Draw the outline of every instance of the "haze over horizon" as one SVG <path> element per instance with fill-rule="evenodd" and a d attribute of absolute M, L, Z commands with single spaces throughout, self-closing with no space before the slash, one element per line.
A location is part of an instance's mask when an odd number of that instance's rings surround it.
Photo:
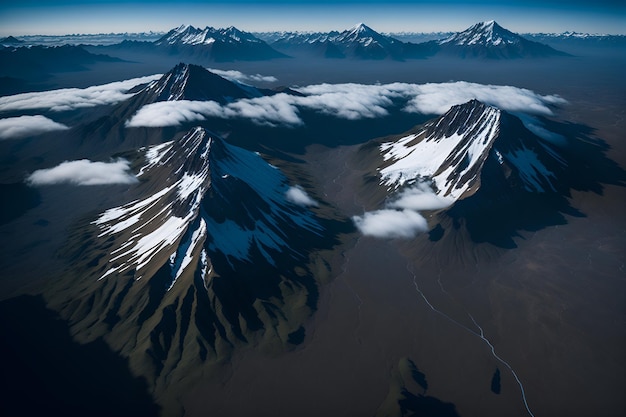
<path fill-rule="evenodd" d="M 441 2 L 398 0 L 387 2 L 377 0 L 307 1 L 285 0 L 236 0 L 228 2 L 222 0 L 207 2 L 196 0 L 187 0 L 181 3 L 158 0 L 93 0 L 89 1 L 67 0 L 25 0 L 0 3 L 0 36 L 49 35 L 166 31 L 184 24 L 219 27 L 235 26 L 242 30 L 253 32 L 270 31 L 319 31 L 342 30 L 362 22 L 380 32 L 421 32 L 460 31 L 479 21 L 494 20 L 505 27 L 518 33 L 574 31 L 595 33 L 626 34 L 626 7 L 622 2 L 610 0 L 590 2 L 580 0 L 564 2 L 556 1 L 512 1 L 504 3 L 491 0 L 445 0 Z"/>

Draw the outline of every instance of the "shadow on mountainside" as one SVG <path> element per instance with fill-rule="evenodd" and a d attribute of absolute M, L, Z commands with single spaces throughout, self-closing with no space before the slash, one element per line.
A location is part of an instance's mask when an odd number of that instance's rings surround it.
<path fill-rule="evenodd" d="M 144 380 L 133 376 L 130 371 L 126 360 L 113 353 L 102 339 L 82 345 L 73 341 L 67 324 L 54 312 L 47 309 L 41 296 L 22 296 L 0 302 L 0 352 L 2 359 L 2 378 L 5 382 L 0 395 L 0 416 L 33 416 L 56 415 L 83 417 L 127 416 L 140 417 L 157 416 L 160 408 L 155 405 Z"/>
<path fill-rule="evenodd" d="M 457 229 L 464 224 L 474 242 L 487 242 L 503 248 L 517 248 L 514 238 L 519 236 L 521 231 L 537 231 L 550 226 L 568 224 L 567 216 L 586 217 L 584 213 L 572 205 L 571 196 L 572 191 L 587 192 L 603 195 L 606 185 L 625 187 L 626 183 L 626 171 L 606 155 L 610 147 L 605 141 L 594 136 L 594 129 L 587 126 L 573 123 L 552 121 L 544 119 L 542 123 L 551 131 L 561 136 L 562 142 L 552 147 L 566 164 L 556 180 L 556 190 L 543 193 L 527 192 L 520 185 L 503 178 L 495 158 L 489 158 L 483 167 L 481 188 L 476 194 L 458 202 L 445 213 L 452 221 L 443 221 L 443 227 Z M 436 235 L 440 238 L 446 231 L 437 230 Z"/>

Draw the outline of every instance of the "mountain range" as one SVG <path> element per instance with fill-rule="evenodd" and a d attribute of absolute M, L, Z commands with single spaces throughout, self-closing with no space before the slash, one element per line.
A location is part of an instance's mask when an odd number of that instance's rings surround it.
<path fill-rule="evenodd" d="M 81 46 L 67 45 L 58 46 L 24 45 L 20 42 L 0 42 L 0 58 L 3 64 L 0 70 L 0 94 L 4 94 L 20 92 L 19 84 L 31 79 L 41 81 L 51 77 L 52 73 L 78 71 L 85 71 L 91 65 L 98 63 L 107 63 L 124 62 L 121 59 L 100 53 L 91 53 Z"/>
<path fill-rule="evenodd" d="M 548 46 L 528 40 L 503 28 L 494 21 L 476 23 L 464 31 L 453 34 L 447 38 L 419 43 L 403 42 L 389 35 L 382 35 L 362 23 L 342 32 L 316 33 L 298 33 L 291 32 L 276 34 L 265 34 L 266 39 L 271 40 L 271 46 L 286 53 L 302 53 L 329 58 L 376 59 L 391 59 L 398 60 L 423 58 L 438 54 L 468 58 L 506 59 L 519 58 L 530 58 L 567 55 Z"/>
<path fill-rule="evenodd" d="M 171 54 L 177 54 L 188 57 L 206 58 L 216 61 L 251 60 L 262 60 L 286 57 L 274 50 L 264 42 L 248 32 L 244 32 L 234 27 L 216 29 L 208 26 L 203 29 L 197 28 L 190 25 L 184 25 L 171 30 L 152 44 L 155 46 Z"/>
<path fill-rule="evenodd" d="M 248 61 L 284 58 L 291 56 L 339 59 L 389 60 L 423 59 L 437 54 L 467 58 L 506 59 L 521 58 L 532 58 L 567 55 L 550 47 L 526 39 L 503 28 L 493 21 L 476 24 L 464 31 L 443 39 L 417 43 L 400 41 L 392 36 L 380 34 L 362 22 L 345 31 L 317 32 L 287 32 L 259 34 L 260 38 L 250 33 L 241 31 L 234 27 L 219 29 L 208 27 L 201 29 L 186 24 L 173 29 L 154 42 L 128 41 L 104 47 L 101 50 L 111 54 L 122 51 L 161 53 L 178 56 L 185 60 L 226 61 Z"/>
<path fill-rule="evenodd" d="M 448 38 L 418 43 L 403 42 L 391 36 L 381 34 L 362 23 L 341 32 L 315 33 L 295 33 L 263 34 L 270 44 L 248 32 L 241 31 L 234 27 L 216 29 L 211 27 L 199 28 L 186 24 L 173 29 L 154 41 L 127 40 L 117 43 L 92 46 L 86 45 L 41 46 L 27 45 L 16 37 L 6 37 L 1 42 L 0 53 L 7 64 L 0 70 L 0 94 L 15 93 L 28 90 L 27 85 L 31 80 L 49 78 L 53 73 L 82 70 L 95 63 L 132 61 L 138 56 L 158 58 L 165 56 L 198 63 L 244 61 L 260 61 L 291 57 L 305 57 L 362 60 L 393 60 L 422 59 L 437 55 L 465 58 L 504 59 L 532 58 L 568 55 L 546 45 L 526 39 L 503 28 L 493 21 L 477 24 Z"/>

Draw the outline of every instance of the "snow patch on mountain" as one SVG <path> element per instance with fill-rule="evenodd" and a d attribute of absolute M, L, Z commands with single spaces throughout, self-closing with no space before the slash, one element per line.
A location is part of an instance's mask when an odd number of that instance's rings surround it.
<path fill-rule="evenodd" d="M 523 182 L 525 190 L 532 192 L 543 192 L 547 191 L 541 183 L 547 183 L 550 187 L 552 191 L 556 191 L 551 182 L 557 178 L 553 172 L 549 171 L 538 158 L 537 154 L 532 150 L 525 148 L 521 148 L 502 155 L 506 160 L 517 168 Z"/>
<path fill-rule="evenodd" d="M 170 257 L 170 265 L 172 273 L 172 282 L 168 288 L 168 292 L 173 287 L 177 280 L 185 270 L 193 261 L 193 253 L 200 247 L 201 247 L 207 234 L 207 229 L 206 222 L 201 218 L 198 227 L 193 231 L 191 235 L 179 248 L 177 252 L 173 253 Z M 202 271 L 203 277 L 206 271 Z"/>
<path fill-rule="evenodd" d="M 289 230 L 303 229 L 319 235 L 323 228 L 304 204 L 297 204 L 287 198 L 290 188 L 286 178 L 280 170 L 266 162 L 260 155 L 229 144 L 220 139 L 211 136 L 202 128 L 195 128 L 179 140 L 165 143 L 143 149 L 146 164 L 140 169 L 141 176 L 148 177 L 146 184 L 150 184 L 150 176 L 167 174 L 166 185 L 149 196 L 105 211 L 92 223 L 100 229 L 99 238 L 119 237 L 119 245 L 110 252 L 109 267 L 99 279 L 133 270 L 138 280 L 154 260 L 168 258 L 172 277 L 170 289 L 189 266 L 200 266 L 199 256 L 203 250 L 222 253 L 231 264 L 235 260 L 252 262 L 250 256 L 255 247 L 270 265 L 275 265 L 275 255 L 285 253 L 300 256 L 288 243 Z M 209 270 L 206 261 L 201 269 Z"/>
<path fill-rule="evenodd" d="M 208 153 L 212 142 L 210 138 L 206 141 L 206 132 L 201 129 L 196 129 L 181 140 L 184 148 L 190 148 L 199 155 L 203 162 L 191 172 L 185 172 L 182 177 L 147 198 L 105 211 L 93 223 L 101 229 L 100 238 L 124 233 L 129 235 L 125 243 L 110 253 L 114 256 L 108 261 L 113 265 L 99 278 L 101 279 L 113 273 L 122 273 L 132 269 L 139 271 L 158 255 L 162 254 L 177 243 L 186 231 L 191 221 L 196 218 L 200 203 L 208 187 L 209 166 Z M 152 163 L 151 169 L 157 165 Z M 173 146 L 168 151 L 172 152 Z"/>
<path fill-rule="evenodd" d="M 439 196 L 451 198 L 455 200 L 461 197 L 471 185 L 470 181 L 462 181 L 466 173 L 470 172 L 484 154 L 486 150 L 490 148 L 499 131 L 500 110 L 490 107 L 470 126 L 465 126 L 448 136 L 442 136 L 436 132 L 416 143 L 415 139 L 426 132 L 408 136 L 397 141 L 382 144 L 380 148 L 385 161 L 394 161 L 380 171 L 381 183 L 391 189 L 395 189 L 417 178 L 431 178 Z M 450 176 L 458 167 L 450 163 L 454 160 L 462 160 L 465 168 L 456 172 L 454 178 Z"/>

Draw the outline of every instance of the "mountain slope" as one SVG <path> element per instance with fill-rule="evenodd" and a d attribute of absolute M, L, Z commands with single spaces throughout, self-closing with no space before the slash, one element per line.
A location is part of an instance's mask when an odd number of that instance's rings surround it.
<path fill-rule="evenodd" d="M 404 134 L 373 141 L 361 147 L 353 163 L 366 170 L 361 180 L 361 195 L 368 196 L 367 205 L 368 211 L 383 208 L 398 210 L 423 210 L 429 213 L 426 217 L 432 240 L 438 240 L 446 234 L 449 245 L 462 245 L 472 249 L 476 243 L 487 242 L 499 247 L 511 248 L 516 246 L 514 238 L 519 236 L 519 230 L 536 230 L 550 225 L 563 224 L 566 220 L 563 215 L 580 216 L 580 212 L 571 206 L 568 199 L 572 191 L 594 189 L 589 184 L 600 180 L 596 174 L 589 173 L 589 160 L 606 160 L 595 144 L 562 135 L 557 143 L 552 136 L 540 137 L 531 132 L 518 117 L 491 106 L 473 100 L 461 105 L 453 106 L 447 113 Z M 451 256 L 450 247 L 445 244 L 438 246 L 445 256 Z"/>
<path fill-rule="evenodd" d="M 300 343 L 304 335 L 303 323 L 315 307 L 317 294 L 316 283 L 307 266 L 313 259 L 311 250 L 334 243 L 326 228 L 331 223 L 316 217 L 309 208 L 294 203 L 288 198 L 289 182 L 282 172 L 255 153 L 231 145 L 201 128 L 194 128 L 181 138 L 142 150 L 134 164 L 140 183 L 131 191 L 132 201 L 124 205 L 108 209 L 87 223 L 78 226 L 64 253 L 74 272 L 55 284 L 50 301 L 71 323 L 78 338 L 84 342 L 104 335 L 113 349 L 128 357 L 134 370 L 148 379 L 149 384 L 166 399 L 171 381 L 182 381 L 176 389 L 184 389 L 196 373 L 218 365 L 238 346 L 262 343 L 281 349 Z"/>
<path fill-rule="evenodd" d="M 380 148 L 385 161 L 380 168 L 381 183 L 391 189 L 396 189 L 423 179 L 431 181 L 437 195 L 457 201 L 471 196 L 477 192 L 482 182 L 482 171 L 488 159 L 497 162 L 502 168 L 503 178 L 522 187 L 525 191 L 532 192 L 556 191 L 559 186 L 556 182 L 558 174 L 563 171 L 564 162 L 556 153 L 552 146 L 528 131 L 516 117 L 475 100 L 453 107 L 448 112 L 436 120 L 425 125 L 419 132 L 403 137 L 397 141 L 384 143 Z"/>
<path fill-rule="evenodd" d="M 95 121 L 84 125 L 76 129 L 76 140 L 83 149 L 93 147 L 94 153 L 101 149 L 104 154 L 133 150 L 139 147 L 161 142 L 168 139 L 175 134 L 176 129 L 160 128 L 144 129 L 130 128 L 125 124 L 144 106 L 158 102 L 187 100 L 214 101 L 223 105 L 236 99 L 257 97 L 274 92 L 259 89 L 228 80 L 200 66 L 189 64 L 180 63 L 165 74 L 158 80 L 144 86 L 131 98 L 118 104 L 111 110 Z"/>
<path fill-rule="evenodd" d="M 556 50 L 546 45 L 528 40 L 502 27 L 492 20 L 475 24 L 469 28 L 437 42 L 441 53 L 453 55 L 465 58 L 479 58 L 502 59 L 559 56 L 564 56 L 568 54 Z"/>
<path fill-rule="evenodd" d="M 264 94 L 252 87 L 230 81 L 198 65 L 180 63 L 138 95 L 146 95 L 145 103 L 152 103 L 162 101 L 190 100 L 215 101 L 221 104 L 225 104 L 236 99 L 257 97 Z"/>

